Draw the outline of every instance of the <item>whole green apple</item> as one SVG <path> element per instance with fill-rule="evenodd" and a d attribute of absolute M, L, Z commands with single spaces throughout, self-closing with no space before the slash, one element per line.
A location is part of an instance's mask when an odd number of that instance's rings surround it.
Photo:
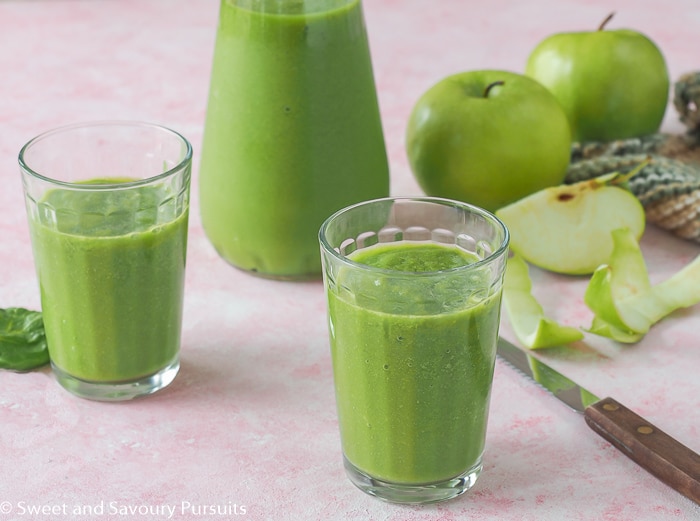
<path fill-rule="evenodd" d="M 613 15 L 609 15 L 596 31 L 563 33 L 555 34 L 542 41 L 529 56 L 526 67 L 526 74 L 537 80 L 550 90 L 561 103 L 570 121 L 574 141 L 608 141 L 646 135 L 656 132 L 662 123 L 669 96 L 669 78 L 665 59 L 657 46 L 641 33 L 629 29 L 605 30 L 605 25 Z"/>
<path fill-rule="evenodd" d="M 414 107 L 407 124 L 406 145 L 409 162 L 419 184 L 427 195 L 456 199 L 493 211 L 539 190 L 562 183 L 570 158 L 571 134 L 566 114 L 552 94 L 536 81 L 521 74 L 496 70 L 482 70 L 459 73 L 443 79 L 423 94 Z"/>

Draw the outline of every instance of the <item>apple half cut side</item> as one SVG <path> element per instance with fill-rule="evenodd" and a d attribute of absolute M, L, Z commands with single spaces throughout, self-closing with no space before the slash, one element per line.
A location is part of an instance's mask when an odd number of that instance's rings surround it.
<path fill-rule="evenodd" d="M 623 186 L 627 179 L 642 169 L 646 162 L 627 174 L 612 173 L 574 184 L 546 188 L 498 210 L 495 214 L 508 226 L 511 236 L 510 248 L 533 265 L 558 273 L 573 275 L 585 275 L 593 273 L 598 266 L 608 263 L 613 250 L 612 229 L 628 228 L 637 239 L 642 236 L 646 221 L 644 209 L 638 198 Z"/>
<path fill-rule="evenodd" d="M 584 335 L 579 329 L 562 325 L 544 316 L 543 308 L 531 293 L 532 285 L 527 264 L 523 259 L 516 254 L 510 257 L 507 262 L 503 291 L 503 306 L 516 336 L 523 345 L 531 349 L 538 349 L 552 347 L 570 343 L 582 339 Z"/>
<path fill-rule="evenodd" d="M 700 303 L 700 256 L 666 280 L 654 286 L 650 284 L 646 267 L 636 239 L 629 229 L 620 229 L 612 232 L 614 247 L 609 264 L 601 265 L 594 273 L 585 292 L 584 301 L 595 315 L 589 332 L 625 343 L 634 343 L 642 339 L 653 325 L 677 309 L 685 308 Z"/>

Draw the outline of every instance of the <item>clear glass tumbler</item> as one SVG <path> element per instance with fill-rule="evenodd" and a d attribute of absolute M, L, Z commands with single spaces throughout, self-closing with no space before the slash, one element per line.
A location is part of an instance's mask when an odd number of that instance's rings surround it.
<path fill-rule="evenodd" d="M 169 129 L 148 123 L 110 121 L 80 124 L 59 128 L 35 137 L 20 150 L 19 158 L 35 263 L 40 286 L 42 310 L 52 368 L 60 384 L 75 395 L 96 400 L 118 401 L 152 393 L 168 385 L 178 373 L 186 253 L 192 149 L 186 138 Z"/>
<path fill-rule="evenodd" d="M 448 200 L 429 198 L 389 198 L 364 202 L 338 211 L 321 226 L 320 235 L 337 406 L 345 467 L 350 480 L 363 491 L 388 501 L 402 503 L 427 503 L 453 498 L 473 486 L 481 470 L 499 324 L 502 284 L 509 240 L 508 230 L 494 215 L 476 207 Z"/>

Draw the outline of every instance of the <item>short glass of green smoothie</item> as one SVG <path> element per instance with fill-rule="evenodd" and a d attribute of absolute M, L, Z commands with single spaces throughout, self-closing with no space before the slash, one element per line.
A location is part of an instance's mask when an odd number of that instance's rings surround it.
<path fill-rule="evenodd" d="M 59 383 L 73 394 L 84 398 L 107 401 L 126 400 L 158 391 L 172 382 L 178 372 L 184 285 L 192 151 L 189 141 L 177 132 L 158 125 L 139 122 L 106 121 L 71 125 L 49 131 L 30 140 L 20 151 L 19 160 L 36 270 L 40 288 L 42 312 L 52 369 Z"/>
<path fill-rule="evenodd" d="M 467 204 L 431 197 L 373 199 L 341 210 L 324 221 L 319 234 L 328 307 L 328 319 L 338 417 L 345 467 L 350 480 L 360 489 L 383 500 L 399 503 L 431 503 L 456 497 L 473 486 L 481 471 L 500 317 L 501 292 L 509 240 L 507 228 L 491 213 Z"/>

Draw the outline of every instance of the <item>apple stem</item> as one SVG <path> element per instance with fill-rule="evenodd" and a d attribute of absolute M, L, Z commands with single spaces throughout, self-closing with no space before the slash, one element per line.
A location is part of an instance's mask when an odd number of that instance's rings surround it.
<path fill-rule="evenodd" d="M 614 17 L 615 13 L 614 11 L 607 16 L 599 26 L 598 29 L 598 31 L 602 31 L 610 20 Z"/>
<path fill-rule="evenodd" d="M 496 86 L 502 86 L 506 83 L 505 82 L 501 80 L 490 83 L 486 88 L 485 88 L 483 96 L 484 98 L 488 98 L 490 91 Z"/>
<path fill-rule="evenodd" d="M 651 163 L 652 163 L 652 159 L 649 155 L 645 160 L 641 162 L 633 169 L 625 174 L 616 177 L 609 183 L 615 185 L 619 185 L 624 183 L 637 174 L 645 167 Z"/>

